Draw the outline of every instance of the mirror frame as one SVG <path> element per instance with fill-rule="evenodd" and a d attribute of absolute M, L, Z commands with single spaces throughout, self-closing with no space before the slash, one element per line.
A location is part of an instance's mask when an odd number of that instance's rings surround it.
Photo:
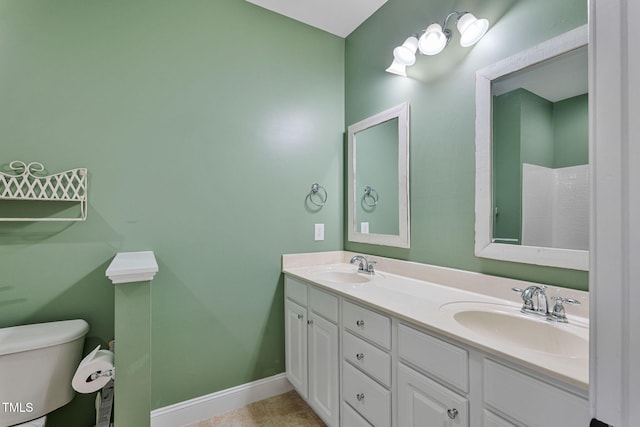
<path fill-rule="evenodd" d="M 410 248 L 410 220 L 409 197 L 409 103 L 405 102 L 396 106 L 367 118 L 348 127 L 348 241 L 405 248 Z M 398 171 L 399 235 L 393 235 L 356 232 L 356 211 L 359 193 L 355 187 L 356 167 L 356 158 L 355 154 L 356 144 L 356 134 L 372 127 L 390 120 L 398 118 Z"/>
<path fill-rule="evenodd" d="M 475 214 L 475 255 L 479 257 L 588 271 L 589 267 L 589 251 L 555 248 L 514 245 L 493 242 L 493 229 L 492 215 L 493 211 L 492 176 L 492 104 L 491 81 L 587 45 L 588 41 L 588 26 L 584 25 L 481 69 L 476 72 L 476 187 Z"/>

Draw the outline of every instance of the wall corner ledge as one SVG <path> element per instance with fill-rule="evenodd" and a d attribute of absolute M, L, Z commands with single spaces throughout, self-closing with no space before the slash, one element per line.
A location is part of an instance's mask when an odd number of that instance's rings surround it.
<path fill-rule="evenodd" d="M 144 251 L 140 252 L 121 252 L 117 253 L 106 271 L 106 276 L 115 284 L 128 283 L 146 281 L 151 281 L 159 270 L 154 253 L 151 251 Z"/>

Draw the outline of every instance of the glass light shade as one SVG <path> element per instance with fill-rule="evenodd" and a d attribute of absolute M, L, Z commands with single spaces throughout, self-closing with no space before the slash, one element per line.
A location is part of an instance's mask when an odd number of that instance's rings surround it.
<path fill-rule="evenodd" d="M 447 37 L 442 30 L 442 27 L 437 23 L 433 23 L 427 27 L 426 32 L 419 38 L 418 47 L 420 52 L 426 55 L 434 55 L 440 53 L 445 47 L 447 43 Z"/>
<path fill-rule="evenodd" d="M 393 63 L 384 71 L 394 74 L 406 77 L 407 76 L 406 71 L 406 66 L 399 63 L 394 59 Z"/>
<path fill-rule="evenodd" d="M 457 23 L 457 27 L 461 35 L 460 44 L 464 47 L 470 46 L 478 42 L 488 30 L 489 23 L 487 19 L 477 19 L 472 13 L 466 13 L 460 17 Z"/>
<path fill-rule="evenodd" d="M 417 38 L 412 36 L 406 39 L 402 46 L 396 47 L 393 52 L 394 57 L 397 62 L 405 66 L 410 66 L 414 64 L 416 60 L 415 53 L 418 46 L 418 42 Z"/>

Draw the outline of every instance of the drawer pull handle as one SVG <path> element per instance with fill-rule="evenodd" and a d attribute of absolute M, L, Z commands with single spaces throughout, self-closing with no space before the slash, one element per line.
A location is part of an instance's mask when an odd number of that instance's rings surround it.
<path fill-rule="evenodd" d="M 449 409 L 448 408 L 447 413 L 450 419 L 455 419 L 458 415 L 458 410 L 455 408 L 451 409 Z"/>
<path fill-rule="evenodd" d="M 313 320 L 308 320 L 307 323 L 309 325 L 313 325 Z"/>
<path fill-rule="evenodd" d="M 356 355 L 356 359 L 360 361 L 361 360 L 363 360 L 364 356 L 364 354 L 362 353 L 357 353 Z"/>
<path fill-rule="evenodd" d="M 356 399 L 361 402 L 362 401 L 363 401 L 365 397 L 364 393 L 360 393 L 356 395 Z"/>
<path fill-rule="evenodd" d="M 357 326 L 362 327 L 363 327 L 365 323 L 364 320 L 357 320 L 356 323 Z"/>
<path fill-rule="evenodd" d="M 299 319 L 303 319 L 304 315 L 300 314 L 298 314 L 297 317 Z"/>

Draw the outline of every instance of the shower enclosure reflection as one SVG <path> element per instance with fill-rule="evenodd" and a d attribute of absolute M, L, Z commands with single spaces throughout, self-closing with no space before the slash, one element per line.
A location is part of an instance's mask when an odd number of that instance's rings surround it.
<path fill-rule="evenodd" d="M 493 174 L 493 242 L 545 247 L 588 250 L 589 204 L 588 171 L 588 113 L 587 50 L 586 46 L 553 58 L 492 82 Z"/>

